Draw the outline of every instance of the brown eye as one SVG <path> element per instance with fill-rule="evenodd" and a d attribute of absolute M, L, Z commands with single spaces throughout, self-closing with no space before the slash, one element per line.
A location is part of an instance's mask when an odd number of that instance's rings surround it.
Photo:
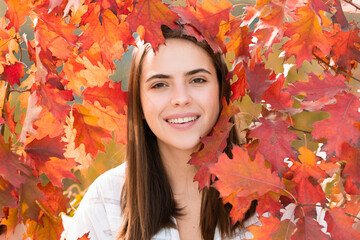
<path fill-rule="evenodd" d="M 197 83 L 202 83 L 206 82 L 206 80 L 202 78 L 196 78 L 192 80 L 192 82 Z"/>
<path fill-rule="evenodd" d="M 159 83 L 154 84 L 151 88 L 157 89 L 155 88 L 161 88 L 166 87 L 166 84 L 161 82 Z"/>

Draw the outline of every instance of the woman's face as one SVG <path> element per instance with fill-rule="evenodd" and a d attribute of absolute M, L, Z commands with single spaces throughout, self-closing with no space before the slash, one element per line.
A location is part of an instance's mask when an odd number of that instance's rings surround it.
<path fill-rule="evenodd" d="M 140 97 L 144 116 L 151 130 L 157 136 L 159 147 L 166 147 L 170 149 L 190 150 L 193 151 L 199 146 L 200 138 L 207 135 L 215 124 L 219 114 L 219 86 L 217 78 L 216 71 L 211 59 L 205 50 L 190 41 L 181 39 L 167 39 L 164 45 L 160 46 L 158 51 L 155 55 L 153 51 L 149 51 L 145 57 L 140 80 Z"/>

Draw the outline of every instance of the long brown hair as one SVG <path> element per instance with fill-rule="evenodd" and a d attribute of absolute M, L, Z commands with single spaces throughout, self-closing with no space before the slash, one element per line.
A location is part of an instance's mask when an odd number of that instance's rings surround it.
<path fill-rule="evenodd" d="M 128 90 L 127 140 L 126 159 L 127 163 L 125 183 L 122 190 L 121 197 L 121 208 L 123 216 L 123 220 L 118 239 L 137 240 L 141 239 L 148 240 L 164 227 L 176 227 L 173 218 L 183 214 L 174 199 L 170 184 L 163 164 L 160 157 L 156 136 L 152 132 L 144 119 L 140 99 L 140 78 L 142 71 L 143 61 L 147 52 L 153 50 L 149 44 L 140 45 L 133 54 Z M 218 227 L 222 236 L 226 235 L 230 236 L 236 227 L 241 227 L 241 222 L 232 227 L 229 216 L 229 212 L 232 207 L 228 205 L 224 206 L 216 189 L 211 187 L 203 190 L 202 199 L 200 221 L 201 230 L 203 239 L 213 239 L 216 227 Z M 229 82 L 225 80 L 228 70 L 222 55 L 219 53 L 215 53 L 205 41 L 199 42 L 193 37 L 186 35 L 180 30 L 172 30 L 164 26 L 162 30 L 165 38 L 177 38 L 189 40 L 199 46 L 207 52 L 213 61 L 217 74 L 219 84 L 220 96 L 219 102 L 221 107 L 221 100 L 224 95 L 228 100 L 230 96 L 230 91 Z M 228 140 L 227 154 L 231 154 L 231 146 L 238 143 L 236 135 L 233 131 Z M 253 213 L 254 209 L 248 211 L 248 215 Z"/>

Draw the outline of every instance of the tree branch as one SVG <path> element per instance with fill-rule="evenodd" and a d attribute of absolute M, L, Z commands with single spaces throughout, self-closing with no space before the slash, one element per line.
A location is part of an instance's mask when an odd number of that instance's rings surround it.
<path fill-rule="evenodd" d="M 344 0 L 345 2 L 351 5 L 357 9 L 360 10 L 360 6 L 352 2 L 352 0 Z"/>
<path fill-rule="evenodd" d="M 313 54 L 317 60 L 322 62 L 323 63 L 327 66 L 329 67 L 336 72 L 340 74 L 344 75 L 357 81 L 360 82 L 360 79 L 356 78 L 341 70 L 332 66 L 326 62 L 314 53 Z"/>

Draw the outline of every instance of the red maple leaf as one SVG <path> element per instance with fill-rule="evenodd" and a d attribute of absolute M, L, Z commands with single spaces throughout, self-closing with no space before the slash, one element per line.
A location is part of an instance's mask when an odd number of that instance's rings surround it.
<path fill-rule="evenodd" d="M 284 24 L 284 35 L 292 38 L 281 47 L 285 50 L 286 57 L 295 56 L 297 66 L 300 67 L 305 60 L 310 61 L 312 60 L 312 51 L 314 47 L 319 48 L 324 54 L 328 54 L 330 50 L 330 46 L 327 40 L 323 34 L 322 29 L 320 25 L 318 17 L 313 10 L 310 9 L 309 6 L 298 8 L 296 10 L 296 14 L 300 20 L 293 22 L 288 22 Z"/>
<path fill-rule="evenodd" d="M 326 96 L 332 98 L 337 94 L 342 91 L 348 90 L 351 88 L 345 83 L 345 79 L 341 74 L 335 77 L 329 72 L 325 71 L 323 80 L 319 79 L 319 77 L 312 73 L 309 73 L 309 81 L 307 82 L 298 81 L 287 87 L 287 91 L 292 95 L 306 95 L 304 100 L 309 101 L 315 101 L 320 99 Z"/>
<path fill-rule="evenodd" d="M 26 166 L 18 159 L 21 157 L 14 153 L 10 150 L 11 146 L 11 144 L 5 142 L 4 138 L 0 134 L 0 176 L 11 183 L 14 186 L 18 188 L 20 185 L 26 181 L 25 177 L 19 173 L 21 172 L 28 175 L 30 172 Z"/>
<path fill-rule="evenodd" d="M 231 101 L 235 101 L 235 100 L 239 99 L 240 95 L 242 98 L 245 94 L 245 90 L 249 88 L 249 87 L 246 80 L 246 73 L 242 63 L 240 63 L 236 65 L 232 73 L 230 74 L 233 74 L 237 76 L 237 80 L 231 84 L 231 89 L 232 93 L 231 97 Z"/>
<path fill-rule="evenodd" d="M 328 211 L 326 211 L 325 218 L 325 220 L 327 223 L 328 228 L 327 229 L 331 236 L 331 239 L 337 240 L 350 239 L 360 239 L 360 232 L 359 232 L 352 228 L 352 226 L 354 223 L 354 218 L 345 214 L 346 210 L 338 207 L 335 207 Z"/>
<path fill-rule="evenodd" d="M 316 239 L 321 240 L 330 239 L 329 235 L 327 235 L 323 232 L 322 231 L 322 226 L 314 219 L 312 217 L 304 216 L 305 217 L 299 219 L 297 223 L 296 222 L 297 229 L 295 233 L 292 237 L 291 239 L 295 240 L 312 239 Z"/>
<path fill-rule="evenodd" d="M 50 182 L 43 186 L 40 183 L 38 186 L 40 190 L 44 193 L 44 199 L 39 201 L 42 205 L 42 210 L 46 211 L 52 215 L 57 216 L 62 212 L 66 212 L 68 207 L 70 207 L 69 200 L 68 198 L 64 196 L 63 191 L 61 188 L 56 187 Z"/>
<path fill-rule="evenodd" d="M 225 99 L 223 99 L 223 108 L 221 114 L 217 123 L 214 127 L 212 132 L 207 136 L 202 138 L 201 141 L 204 144 L 202 149 L 197 152 L 192 154 L 189 163 L 195 165 L 200 166 L 200 168 L 196 174 L 194 180 L 199 182 L 199 190 L 206 186 L 209 187 L 210 181 L 210 175 L 208 168 L 209 165 L 217 162 L 219 154 L 224 151 L 227 144 L 227 139 L 229 135 L 230 131 L 234 124 L 229 122 L 230 118 L 235 114 L 239 112 L 239 108 L 232 104 L 231 101 L 228 106 Z"/>
<path fill-rule="evenodd" d="M 263 100 L 267 103 L 271 105 L 271 109 L 282 110 L 286 110 L 292 107 L 294 101 L 291 97 L 289 93 L 283 90 L 285 79 L 284 75 L 280 75 L 276 81 L 270 85 L 270 86 L 265 92 L 263 96 Z"/>
<path fill-rule="evenodd" d="M 249 95 L 253 102 L 258 104 L 261 100 L 265 91 L 269 88 L 273 81 L 269 79 L 271 71 L 272 70 L 265 69 L 265 65 L 266 64 L 262 63 L 260 64 L 255 64 L 254 68 L 250 70 L 250 69 L 247 68 L 246 64 L 244 65 L 246 72 L 246 79 L 249 86 L 250 91 Z"/>
<path fill-rule="evenodd" d="M 12 85 L 16 84 L 20 85 L 20 79 L 25 76 L 24 75 L 25 73 L 24 68 L 22 63 L 17 62 L 15 63 L 10 65 L 6 65 L 4 66 L 4 70 L 0 76 L 1 79 L 6 81 L 10 84 Z"/>
<path fill-rule="evenodd" d="M 287 158 L 296 159 L 294 152 L 291 146 L 291 141 L 297 140 L 297 135 L 287 129 L 291 125 L 283 121 L 274 121 L 263 118 L 260 118 L 261 125 L 252 130 L 249 136 L 251 138 L 257 137 L 260 141 L 258 146 L 258 150 L 271 164 L 271 169 L 280 173 L 285 169 L 284 159 Z"/>
<path fill-rule="evenodd" d="M 83 92 L 84 99 L 93 103 L 98 100 L 102 107 L 111 106 L 116 112 L 120 114 L 124 114 L 124 108 L 126 105 L 127 93 L 121 90 L 121 83 L 117 83 L 111 84 L 109 81 L 107 85 L 106 82 L 102 87 L 98 87 L 88 88 Z"/>
<path fill-rule="evenodd" d="M 313 124 L 314 130 L 312 134 L 315 139 L 323 138 L 323 137 L 327 138 L 327 142 L 322 147 L 322 151 L 325 151 L 327 154 L 327 159 L 335 155 L 339 156 L 341 152 L 341 147 L 344 142 L 349 142 L 351 145 L 358 146 L 360 137 L 360 131 L 355 127 L 355 123 L 359 121 L 359 114 L 358 110 L 360 107 L 360 102 L 358 97 L 349 93 L 344 94 L 335 96 L 336 104 L 328 105 L 321 109 L 327 112 L 330 114 L 330 118 L 317 122 Z"/>
<path fill-rule="evenodd" d="M 98 151 L 104 151 L 105 149 L 104 145 L 101 140 L 104 138 L 111 138 L 110 134 L 102 128 L 97 125 L 98 118 L 91 115 L 89 110 L 84 107 L 85 106 L 80 105 L 76 105 L 73 109 L 74 121 L 74 125 L 72 126 L 76 129 L 75 146 L 76 148 L 81 144 L 85 144 L 85 149 L 87 153 L 91 153 L 93 157 L 96 157 Z"/>
<path fill-rule="evenodd" d="M 170 28 L 174 29 L 178 26 L 174 22 L 179 18 L 174 12 L 170 11 L 168 7 L 160 1 L 152 0 L 144 0 L 138 2 L 133 12 L 129 14 L 125 21 L 129 23 L 130 28 L 133 32 L 137 31 L 139 26 L 143 26 L 144 35 L 142 39 L 150 43 L 155 50 L 157 50 L 159 44 L 163 43 L 165 40 L 162 34 L 161 29 L 161 25 L 165 25 Z"/>
<path fill-rule="evenodd" d="M 276 173 L 271 173 L 271 170 L 266 168 L 264 160 L 260 154 L 257 154 L 254 160 L 252 162 L 250 159 L 247 151 L 238 146 L 234 146 L 232 153 L 234 159 L 230 159 L 224 152 L 219 158 L 218 162 L 209 167 L 211 173 L 215 175 L 218 179 L 213 185 L 219 192 L 224 202 L 228 198 L 234 203 L 237 198 L 246 198 L 250 196 L 259 196 L 260 197 L 270 192 L 279 192 L 285 189 L 285 187 Z M 236 211 L 240 210 L 239 206 L 233 204 L 233 209 Z M 231 219 L 234 221 L 241 220 L 241 218 Z M 249 204 L 254 197 L 252 197 L 248 200 Z"/>
<path fill-rule="evenodd" d="M 252 37 L 248 27 L 246 26 L 241 27 L 242 21 L 241 19 L 233 21 L 230 24 L 230 30 L 226 34 L 227 37 L 230 37 L 230 40 L 226 43 L 226 47 L 227 51 L 233 51 L 235 54 L 235 60 L 241 59 L 242 60 L 246 60 L 250 58 L 249 45 L 252 43 L 251 40 Z"/>
<path fill-rule="evenodd" d="M 42 164 L 44 165 L 39 166 L 38 171 L 39 169 L 39 174 L 45 173 L 54 186 L 61 187 L 62 187 L 62 180 L 65 178 L 73 179 L 76 180 L 76 176 L 71 172 L 71 169 L 76 166 L 77 166 L 77 164 L 74 160 L 70 159 L 64 159 L 52 158 L 44 163 Z"/>

